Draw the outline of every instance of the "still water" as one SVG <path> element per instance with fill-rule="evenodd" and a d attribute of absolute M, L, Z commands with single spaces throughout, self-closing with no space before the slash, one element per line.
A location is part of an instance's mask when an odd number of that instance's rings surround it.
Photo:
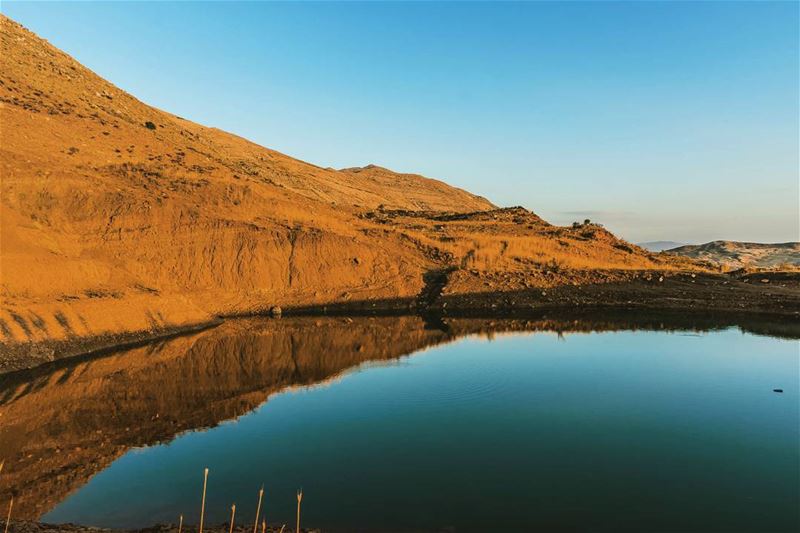
<path fill-rule="evenodd" d="M 9 478 L 30 495 L 27 505 L 49 523 L 70 522 L 110 527 L 134 527 L 176 521 L 180 513 L 195 524 L 199 514 L 203 468 L 210 468 L 205 523 L 224 523 L 234 502 L 239 520 L 252 523 L 259 487 L 264 486 L 266 520 L 272 524 L 294 523 L 295 490 L 303 487 L 303 524 L 339 531 L 797 531 L 800 472 L 798 378 L 798 340 L 746 333 L 734 327 L 711 330 L 613 327 L 462 321 L 437 330 L 415 318 L 256 320 L 230 323 L 211 331 L 28 377 L 26 383 L 5 382 L 0 414 L 17 431 L 29 434 L 0 450 L 28 458 L 28 476 L 16 469 Z"/>

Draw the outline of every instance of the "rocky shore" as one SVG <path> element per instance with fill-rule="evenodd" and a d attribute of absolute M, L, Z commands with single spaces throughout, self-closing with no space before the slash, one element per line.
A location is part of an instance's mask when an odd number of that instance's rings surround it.
<path fill-rule="evenodd" d="M 577 275 L 563 279 L 554 279 L 552 283 L 532 283 L 526 276 L 500 273 L 494 277 L 468 272 L 454 271 L 430 294 L 423 292 L 416 298 L 399 298 L 338 302 L 323 305 L 289 306 L 283 308 L 283 314 L 308 315 L 371 313 L 434 313 L 452 316 L 526 316 L 533 311 L 602 309 L 688 310 L 763 314 L 778 317 L 800 317 L 800 272 L 758 272 L 742 274 L 721 274 L 673 271 L 591 272 L 592 276 L 609 276 L 601 282 L 587 282 Z"/>

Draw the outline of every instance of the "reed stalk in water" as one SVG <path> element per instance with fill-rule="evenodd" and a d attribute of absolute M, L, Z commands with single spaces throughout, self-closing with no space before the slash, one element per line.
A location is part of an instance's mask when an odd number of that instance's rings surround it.
<path fill-rule="evenodd" d="M 13 504 L 13 495 L 12 495 L 10 500 L 9 505 L 7 516 L 4 533 L 8 533 L 10 524 L 12 510 Z"/>
<path fill-rule="evenodd" d="M 13 505 L 13 494 L 10 501 L 8 515 L 5 526 L 5 533 L 7 533 L 8 532 L 11 514 L 11 509 Z M 0 473 L 2 473 L 3 468 L 4 464 L 4 460 L 3 460 L 1 461 L 0 462 Z"/>
<path fill-rule="evenodd" d="M 264 520 L 262 520 L 262 533 L 266 533 L 266 521 Z"/>
<path fill-rule="evenodd" d="M 207 481 L 209 470 L 208 468 L 204 468 L 204 477 L 202 497 L 201 506 L 200 520 L 199 525 L 199 533 L 203 533 L 204 516 L 204 512 L 206 496 Z"/>
<path fill-rule="evenodd" d="M 296 533 L 300 533 L 300 525 L 301 507 L 301 503 L 303 495 L 302 489 L 297 491 L 297 505 L 296 528 Z"/>
<path fill-rule="evenodd" d="M 257 533 L 258 522 L 260 511 L 264 490 L 263 486 L 259 489 L 259 494 L 256 514 L 254 524 L 253 533 Z"/>
<path fill-rule="evenodd" d="M 182 533 L 183 516 L 182 513 L 179 517 L 179 526 L 178 533 Z"/>
<path fill-rule="evenodd" d="M 235 516 L 236 505 L 234 503 L 231 508 L 231 513 L 230 526 L 229 533 L 233 532 Z"/>

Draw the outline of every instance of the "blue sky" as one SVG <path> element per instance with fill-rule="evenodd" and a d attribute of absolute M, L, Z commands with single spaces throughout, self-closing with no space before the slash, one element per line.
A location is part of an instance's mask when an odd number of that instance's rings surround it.
<path fill-rule="evenodd" d="M 590 217 L 633 242 L 659 239 L 693 242 L 721 239 L 768 241 L 800 240 L 798 153 L 800 4 L 796 2 L 749 2 L 323 3 L 211 3 L 201 2 L 27 3 L 3 2 L 2 11 L 50 41 L 102 76 L 150 104 L 204 124 L 231 131 L 259 143 L 322 166 L 342 167 L 376 163 L 396 170 L 424 173 L 483 195 L 500 205 L 523 205 L 557 224 Z"/>

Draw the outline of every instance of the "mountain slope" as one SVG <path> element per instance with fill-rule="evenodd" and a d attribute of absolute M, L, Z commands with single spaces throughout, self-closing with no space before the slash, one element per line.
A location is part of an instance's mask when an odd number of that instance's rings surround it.
<path fill-rule="evenodd" d="M 496 207 L 483 198 L 453 187 L 439 181 L 415 174 L 397 173 L 385 168 L 375 165 L 342 169 L 341 173 L 364 180 L 380 190 L 385 200 L 384 207 L 395 209 L 401 208 L 420 210 L 447 211 L 461 211 L 465 212 L 491 209 Z"/>
<path fill-rule="evenodd" d="M 376 208 L 380 203 L 392 208 L 418 208 L 428 200 L 437 204 L 440 210 L 471 211 L 494 208 L 487 200 L 421 176 L 403 175 L 403 182 L 397 182 L 390 201 L 382 184 L 356 172 L 340 172 L 319 167 L 262 147 L 234 135 L 212 128 L 207 128 L 148 106 L 86 69 L 73 59 L 4 16 L 2 20 L 3 78 L 0 87 L 0 101 L 28 111 L 53 117 L 77 119 L 87 125 L 90 121 L 107 138 L 95 137 L 90 154 L 82 154 L 78 144 L 70 154 L 70 162 L 98 164 L 99 148 L 110 166 L 116 167 L 132 161 L 143 162 L 143 155 L 149 161 L 148 170 L 181 170 L 191 173 L 208 173 L 268 178 L 270 184 L 314 200 Z M 132 135 L 124 128 L 147 129 L 148 122 L 152 132 L 149 138 L 137 130 L 134 135 L 146 145 L 123 145 L 125 135 Z M 111 173 L 117 168 L 105 169 Z"/>
<path fill-rule="evenodd" d="M 29 309 L 36 316 L 26 319 L 12 309 L 4 318 L 3 334 L 18 339 L 49 337 L 60 329 L 75 335 L 124 328 L 138 329 L 182 325 L 209 319 L 212 314 L 229 313 L 272 305 L 274 294 L 291 292 L 295 301 L 321 301 L 338 297 L 345 290 L 362 292 L 365 296 L 414 294 L 422 287 L 421 272 L 427 263 L 412 247 L 391 238 L 367 236 L 352 225 L 352 209 L 387 204 L 397 208 L 410 208 L 435 196 L 437 205 L 454 211 L 492 208 L 491 203 L 453 189 L 452 203 L 446 186 L 431 180 L 386 199 L 379 184 L 356 175 L 319 168 L 212 128 L 206 128 L 145 105 L 101 79 L 67 56 L 7 18 L 2 18 L 2 112 L 2 292 L 7 305 Z M 126 308 L 110 318 L 108 306 Z"/>
<path fill-rule="evenodd" d="M 627 270 L 694 268 L 689 260 L 658 257 L 618 239 L 597 225 L 556 228 L 523 208 L 499 209 L 483 198 L 418 175 L 396 173 L 374 166 L 337 171 L 308 164 L 214 128 L 204 127 L 149 106 L 107 82 L 59 50 L 7 18 L 0 16 L 0 121 L 2 125 L 0 202 L 0 368 L 13 366 L 21 350 L 36 361 L 200 324 L 219 316 L 266 311 L 273 305 L 297 307 L 360 301 L 367 307 L 400 298 L 406 306 L 436 298 L 447 281 L 441 272 L 453 272 L 451 292 L 485 292 L 563 283 L 621 280 Z M 617 274 L 592 278 L 588 270 L 613 269 Z M 572 277 L 571 268 L 584 272 Z M 547 276 L 556 267 L 558 277 Z"/>
<path fill-rule="evenodd" d="M 732 268 L 758 267 L 763 268 L 792 267 L 800 267 L 800 242 L 776 243 L 756 243 L 729 241 L 714 241 L 699 245 L 688 245 L 668 249 L 668 253 L 710 262 Z"/>

